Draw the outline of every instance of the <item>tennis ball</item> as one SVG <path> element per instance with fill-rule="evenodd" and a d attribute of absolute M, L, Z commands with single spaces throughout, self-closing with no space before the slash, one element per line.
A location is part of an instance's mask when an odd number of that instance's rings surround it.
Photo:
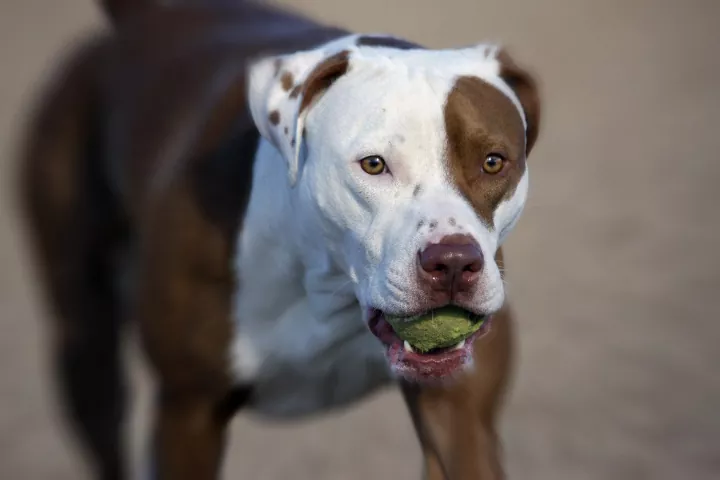
<path fill-rule="evenodd" d="M 424 353 L 433 349 L 450 347 L 458 343 L 480 329 L 483 324 L 483 318 L 458 307 L 449 306 L 437 309 L 425 314 L 411 317 L 386 315 L 386 319 L 400 338 L 408 342 L 414 349 Z"/>

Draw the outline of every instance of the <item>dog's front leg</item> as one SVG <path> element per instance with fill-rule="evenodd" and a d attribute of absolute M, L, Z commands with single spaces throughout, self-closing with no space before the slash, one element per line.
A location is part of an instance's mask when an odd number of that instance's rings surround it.
<path fill-rule="evenodd" d="M 213 480 L 219 477 L 226 434 L 226 424 L 242 402 L 242 397 L 234 394 L 228 372 L 228 342 L 230 334 L 229 316 L 219 306 L 223 289 L 215 285 L 176 277 L 142 302 L 141 328 L 143 344 L 153 367 L 157 384 L 150 479 L 156 480 Z M 175 305 L 167 304 L 167 294 Z"/>
<path fill-rule="evenodd" d="M 459 405 L 453 401 L 446 401 L 434 393 L 409 388 L 411 392 L 406 393 L 423 451 L 424 461 L 424 479 L 429 480 L 500 480 L 505 478 L 501 462 L 498 442 L 492 425 L 482 420 L 470 405 Z"/>
<path fill-rule="evenodd" d="M 474 348 L 474 364 L 472 369 L 459 378 L 440 385 L 425 385 L 403 382 L 402 389 L 416 428 L 425 459 L 425 479 L 430 480 L 500 480 L 505 478 L 501 455 L 501 449 L 495 428 L 496 418 L 508 378 L 510 367 L 511 335 L 511 317 L 506 309 L 494 316 L 491 331 L 476 341 Z"/>
<path fill-rule="evenodd" d="M 151 479 L 169 479 L 173 480 L 188 479 L 213 479 L 218 478 L 224 441 L 224 425 L 216 419 L 214 414 L 216 399 L 210 396 L 200 394 L 174 395 L 170 394 L 159 400 L 157 407 L 157 417 L 153 441 L 153 456 L 150 474 Z"/>
<path fill-rule="evenodd" d="M 235 412 L 249 398 L 249 390 L 235 389 L 218 400 L 218 396 L 207 393 L 176 392 L 164 395 L 159 399 L 157 407 L 157 421 L 154 429 L 152 459 L 146 480 L 167 479 L 175 480 L 194 479 L 213 479 L 220 478 L 226 441 L 226 427 Z"/>
<path fill-rule="evenodd" d="M 146 314 L 142 316 L 141 327 L 143 343 L 154 370 L 157 387 L 149 480 L 213 480 L 219 477 L 226 434 L 226 426 L 239 402 L 232 406 L 233 395 L 227 364 L 228 352 L 229 322 L 220 309 L 213 307 L 216 287 L 188 281 L 182 289 L 193 293 L 173 298 L 182 304 L 176 308 L 165 303 L 161 290 L 147 300 L 152 306 L 145 305 Z M 187 280 L 176 279 L 176 287 Z"/>
<path fill-rule="evenodd" d="M 138 245 L 136 315 L 144 348 L 153 370 L 157 391 L 154 430 L 152 440 L 151 478 L 161 480 L 214 480 L 219 476 L 227 423 L 243 399 L 233 394 L 229 349 L 232 334 L 231 305 L 235 284 L 231 269 L 232 239 L 209 223 L 191 200 L 192 195 L 176 195 L 170 191 L 148 216 Z"/>

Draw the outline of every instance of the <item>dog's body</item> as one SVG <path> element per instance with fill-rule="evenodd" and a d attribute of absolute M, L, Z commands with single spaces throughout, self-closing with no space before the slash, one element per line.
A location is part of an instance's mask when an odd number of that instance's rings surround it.
<path fill-rule="evenodd" d="M 71 414 L 102 479 L 124 477 L 121 424 L 124 395 L 118 343 L 124 316 L 135 320 L 159 385 L 153 459 L 159 479 L 215 479 L 219 469 L 226 423 L 240 406 L 271 416 L 298 416 L 347 404 L 397 379 L 401 384 L 423 448 L 430 479 L 503 478 L 494 423 L 510 370 L 511 320 L 503 289 L 501 243 L 520 215 L 527 191 L 526 155 L 537 137 L 538 105 L 533 81 L 496 48 L 486 46 L 435 52 L 391 37 L 350 35 L 283 12 L 245 2 L 204 2 L 199 6 L 152 8 L 141 2 L 106 2 L 118 31 L 77 51 L 39 106 L 23 164 L 25 202 L 51 304 L 57 312 L 57 371 Z M 487 327 L 451 350 L 423 356 L 398 340 L 384 320 L 385 313 L 412 315 L 453 303 L 487 318 Z"/>

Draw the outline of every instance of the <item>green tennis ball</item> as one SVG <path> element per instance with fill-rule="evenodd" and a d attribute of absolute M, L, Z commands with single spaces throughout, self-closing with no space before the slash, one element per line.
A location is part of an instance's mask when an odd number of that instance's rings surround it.
<path fill-rule="evenodd" d="M 463 309 L 453 306 L 449 306 L 434 310 L 426 314 L 412 317 L 405 317 L 386 315 L 386 319 L 400 338 L 408 342 L 414 349 L 424 353 L 437 348 L 446 348 L 455 345 L 480 329 L 483 324 L 483 317 L 475 315 Z"/>

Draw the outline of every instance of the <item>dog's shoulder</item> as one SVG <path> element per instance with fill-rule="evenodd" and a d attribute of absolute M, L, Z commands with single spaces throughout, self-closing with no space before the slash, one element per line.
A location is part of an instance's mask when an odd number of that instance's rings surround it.
<path fill-rule="evenodd" d="M 241 1 L 237 6 L 206 8 L 194 7 L 161 9 L 119 29 L 100 68 L 100 86 L 107 119 L 106 151 L 115 180 L 133 209 L 143 208 L 136 201 L 150 194 L 156 195 L 175 183 L 190 181 L 197 201 L 212 219 L 224 225 L 237 219 L 249 187 L 251 162 L 259 136 L 247 108 L 245 69 L 248 61 L 257 57 L 311 47 L 342 35 L 344 31 L 319 25 L 302 17 Z"/>
<path fill-rule="evenodd" d="M 169 258 L 178 258 L 197 266 L 210 277 L 230 277 L 228 260 L 234 248 L 234 239 L 251 186 L 252 161 L 260 138 L 247 109 L 245 69 L 248 60 L 261 56 L 306 49 L 347 34 L 343 30 L 321 26 L 303 17 L 249 2 L 219 2 L 215 5 L 157 7 L 111 29 L 91 36 L 67 49 L 39 91 L 27 130 L 20 170 L 26 204 L 61 207 L 77 208 L 74 198 L 86 198 L 111 215 L 125 217 L 131 231 L 141 233 Z M 57 215 L 47 212 L 37 217 L 50 224 Z M 95 172 L 88 181 L 87 168 Z"/>

